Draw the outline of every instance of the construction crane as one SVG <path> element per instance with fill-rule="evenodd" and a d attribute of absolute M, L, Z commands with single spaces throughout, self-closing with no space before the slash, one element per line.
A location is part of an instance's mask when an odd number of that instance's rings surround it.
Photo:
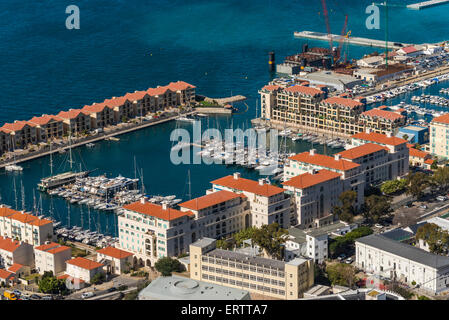
<path fill-rule="evenodd" d="M 342 55 L 341 56 L 341 51 L 343 46 L 343 42 L 344 42 L 347 25 L 348 21 L 348 16 L 346 13 L 345 18 L 345 20 L 340 37 L 339 41 L 339 45 L 336 54 L 336 61 L 337 63 L 340 59 Z M 346 61 L 346 58 L 345 59 Z"/>
<path fill-rule="evenodd" d="M 332 36 L 330 28 L 328 12 L 326 4 L 326 0 L 321 0 L 323 8 L 323 12 L 325 20 L 327 31 L 327 32 L 329 39 L 330 50 L 332 51 L 333 49 L 333 43 Z"/>

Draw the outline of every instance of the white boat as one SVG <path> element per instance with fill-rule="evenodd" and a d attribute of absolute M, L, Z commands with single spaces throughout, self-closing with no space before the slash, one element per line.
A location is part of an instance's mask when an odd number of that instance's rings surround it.
<path fill-rule="evenodd" d="M 91 148 L 95 146 L 95 144 L 93 143 L 88 143 L 87 142 L 86 147 Z"/>
<path fill-rule="evenodd" d="M 9 172 L 13 172 L 15 171 L 19 172 L 23 171 L 23 167 L 20 166 L 15 164 L 11 164 L 13 165 L 9 165 L 5 166 L 5 170 Z"/>
<path fill-rule="evenodd" d="M 175 119 L 178 121 L 189 122 L 191 122 L 192 123 L 196 121 L 195 119 L 186 117 L 187 116 L 181 116 Z"/>

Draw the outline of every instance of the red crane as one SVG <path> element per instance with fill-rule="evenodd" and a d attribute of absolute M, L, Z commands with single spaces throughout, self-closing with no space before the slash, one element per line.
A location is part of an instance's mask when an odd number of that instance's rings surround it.
<path fill-rule="evenodd" d="M 327 7 L 326 4 L 326 0 L 321 0 L 323 8 L 323 12 L 324 14 L 327 31 L 327 32 L 329 39 L 330 49 L 332 52 L 333 47 L 333 43 L 332 36 L 330 28 L 328 13 Z"/>
<path fill-rule="evenodd" d="M 348 16 L 346 13 L 345 18 L 345 20 L 343 28 L 340 36 L 338 49 L 337 52 L 336 61 L 338 61 L 341 57 L 341 52 L 344 40 L 346 35 L 346 31 L 348 20 Z"/>

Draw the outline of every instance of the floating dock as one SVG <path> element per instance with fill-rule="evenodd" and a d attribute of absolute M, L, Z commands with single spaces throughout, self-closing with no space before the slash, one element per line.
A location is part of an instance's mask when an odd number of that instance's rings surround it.
<path fill-rule="evenodd" d="M 372 39 L 359 37 L 350 37 L 346 40 L 351 44 L 360 45 L 374 47 L 384 48 L 386 44 L 385 41 L 381 40 Z M 294 37 L 299 38 L 304 38 L 325 41 L 329 41 L 329 36 L 325 33 L 309 31 L 303 31 L 299 32 L 294 32 Z M 411 45 L 411 44 L 396 42 L 388 41 L 388 47 L 390 48 L 399 49 Z M 338 35 L 332 34 L 332 38 L 334 42 L 338 43 L 342 36 Z M 344 36 L 345 39 L 347 38 Z"/>
<path fill-rule="evenodd" d="M 434 6 L 444 4 L 449 2 L 449 0 L 431 0 L 429 1 L 419 2 L 419 3 L 407 5 L 407 8 L 411 9 L 418 10 Z"/>

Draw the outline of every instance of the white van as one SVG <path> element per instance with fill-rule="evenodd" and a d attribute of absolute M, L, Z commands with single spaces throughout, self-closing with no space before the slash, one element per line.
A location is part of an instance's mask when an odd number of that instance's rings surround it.
<path fill-rule="evenodd" d="M 89 298 L 95 296 L 95 293 L 93 292 L 84 292 L 81 296 L 82 300 L 83 299 Z"/>

